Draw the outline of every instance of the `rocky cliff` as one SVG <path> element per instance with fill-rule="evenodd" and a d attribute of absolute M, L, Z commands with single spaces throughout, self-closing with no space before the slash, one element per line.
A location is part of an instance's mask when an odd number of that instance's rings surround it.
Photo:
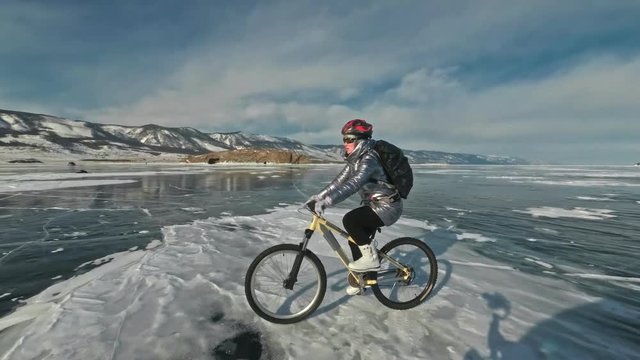
<path fill-rule="evenodd" d="M 258 149 L 238 149 L 240 150 L 218 151 L 200 155 L 192 155 L 186 158 L 186 162 L 191 163 L 204 163 L 213 164 L 221 162 L 261 163 L 259 164 L 272 163 L 305 164 L 319 161 L 309 157 L 292 151 L 280 150 Z"/>

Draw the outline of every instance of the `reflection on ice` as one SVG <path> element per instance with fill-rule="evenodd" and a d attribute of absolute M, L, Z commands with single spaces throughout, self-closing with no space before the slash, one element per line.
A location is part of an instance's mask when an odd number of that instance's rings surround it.
<path fill-rule="evenodd" d="M 56 180 L 54 181 L 40 180 L 38 181 L 3 182 L 0 182 L 0 193 L 5 193 L 27 191 L 38 191 L 55 189 L 81 187 L 105 185 L 111 185 L 132 183 L 136 180 Z"/>

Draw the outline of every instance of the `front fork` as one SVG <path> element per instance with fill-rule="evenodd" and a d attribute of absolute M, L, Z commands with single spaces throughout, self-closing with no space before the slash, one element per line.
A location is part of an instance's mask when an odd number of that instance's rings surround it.
<path fill-rule="evenodd" d="M 293 290 L 293 287 L 297 280 L 297 276 L 307 247 L 309 241 L 315 230 L 310 229 L 306 229 L 304 235 L 302 242 L 299 244 L 300 248 L 288 277 L 283 281 L 284 288 L 289 290 Z"/>

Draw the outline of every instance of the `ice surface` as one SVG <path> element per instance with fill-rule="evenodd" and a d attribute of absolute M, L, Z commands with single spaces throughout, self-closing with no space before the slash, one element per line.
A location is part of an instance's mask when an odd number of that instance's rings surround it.
<path fill-rule="evenodd" d="M 488 358 L 496 351 L 521 359 L 534 358 L 541 354 L 551 357 L 580 357 L 589 352 L 561 345 L 568 340 L 548 329 L 543 333 L 560 346 L 545 348 L 536 335 L 539 328 L 556 314 L 599 301 L 559 281 L 525 274 L 477 255 L 457 242 L 455 234 L 426 228 L 424 221 L 402 219 L 377 237 L 381 245 L 394 237 L 413 236 L 426 240 L 438 254 L 440 269 L 438 285 L 429 300 L 417 308 L 405 311 L 390 310 L 376 301 L 370 292 L 365 296 L 349 297 L 344 294 L 346 275 L 327 244 L 316 235 L 309 246 L 325 264 L 329 278 L 327 294 L 320 308 L 307 321 L 287 326 L 271 324 L 259 318 L 251 311 L 244 297 L 244 275 L 249 263 L 259 252 L 274 244 L 298 242 L 308 219 L 296 211 L 300 204 L 277 207 L 261 216 L 223 216 L 182 225 L 166 226 L 163 230 L 164 240 L 151 245 L 148 250 L 125 251 L 102 259 L 102 265 L 86 273 L 57 283 L 33 298 L 15 312 L 1 319 L 0 359 L 173 359 L 180 358 L 207 359 L 218 351 L 232 351 L 242 339 L 251 339 L 263 358 L 298 359 L 311 356 L 315 359 L 376 359 L 441 359 Z M 595 347 L 612 340 L 601 334 L 585 332 Z M 329 208 L 328 219 L 338 222 L 345 210 Z"/>
<path fill-rule="evenodd" d="M 632 239 L 638 199 L 635 188 L 610 190 L 561 187 L 562 191 L 546 184 L 514 186 L 512 181 L 550 179 L 546 174 L 534 174 L 528 179 L 516 179 L 517 174 L 487 179 L 486 174 L 507 170 L 454 169 L 433 173 L 423 168 L 430 176 L 424 190 L 416 186 L 414 197 L 427 190 L 425 205 L 407 201 L 406 214 L 415 206 L 420 221 L 406 216 L 377 236 L 380 245 L 395 237 L 414 236 L 426 241 L 437 253 L 440 269 L 438 285 L 428 301 L 415 309 L 397 312 L 383 306 L 370 294 L 352 298 L 345 296 L 345 273 L 324 241 L 315 235 L 310 248 L 320 256 L 329 274 L 328 293 L 322 305 L 308 320 L 289 326 L 273 325 L 255 316 L 245 301 L 243 285 L 245 270 L 256 254 L 275 243 L 298 243 L 308 219 L 295 211 L 299 205 L 278 199 L 266 210 L 257 191 L 242 194 L 267 214 L 247 217 L 233 205 L 217 213 L 221 216 L 175 226 L 176 221 L 161 222 L 164 239 L 81 264 L 77 269 L 88 272 L 72 277 L 53 271 L 46 276 L 59 281 L 36 296 L 26 299 L 11 289 L 0 290 L 0 298 L 25 304 L 0 320 L 0 359 L 209 359 L 247 347 L 264 359 L 377 359 L 449 359 L 608 358 L 635 359 L 640 351 L 636 326 L 640 317 L 632 297 L 640 288 L 640 278 L 632 271 L 618 268 L 567 266 L 568 254 L 587 255 L 597 250 L 636 249 L 611 240 L 605 248 L 597 240 L 607 232 Z M 202 171 L 205 167 L 177 166 L 159 171 L 119 171 L 116 165 L 99 174 L 43 173 L 15 174 L 10 169 L 0 174 L 0 184 L 18 183 L 26 187 L 1 197 L 10 200 L 30 184 L 49 183 L 56 188 L 65 188 L 71 180 L 88 186 L 104 180 L 142 181 L 141 177 Z M 64 252 L 50 254 L 71 236 L 91 236 L 95 232 L 71 229 L 55 234 L 60 239 L 45 250 L 47 257 L 61 258 L 74 252 L 74 245 L 64 243 Z M 243 166 L 250 179 L 262 176 L 261 184 L 288 178 L 277 169 Z M 203 204 L 179 203 L 166 206 L 169 213 L 187 215 L 199 213 Z M 631 300 L 623 304 L 615 302 L 616 297 L 597 297 L 592 290 L 610 285 Z M 599 204 L 616 210 L 574 207 L 604 196 L 617 200 Z M 182 197 L 195 194 L 186 184 L 167 182 Z M 140 216 L 154 220 L 164 209 L 141 207 Z M 479 183 L 481 187 L 465 193 L 468 186 L 448 187 L 459 180 Z M 346 210 L 332 208 L 326 212 L 337 224 Z M 515 188 L 532 198 L 508 199 Z M 65 203 L 59 210 L 91 210 L 81 203 L 76 209 Z M 223 167 L 206 167 L 207 171 L 236 171 Z M 447 187 L 437 188 L 433 178 L 441 178 Z M 488 259 L 495 254 L 504 254 L 505 261 Z M 21 194 L 25 196 L 47 197 L 47 193 Z M 1 210 L 22 210 L 21 204 Z M 597 242 L 589 248 L 591 233 Z M 13 221 L 12 214 L 5 214 L 5 221 Z M 326 172 L 322 166 L 309 172 Z M 26 202 L 24 208 L 40 209 Z M 575 173 L 588 174 L 592 172 L 576 169 Z M 603 264 L 591 258 L 589 264 Z M 578 244 L 568 245 L 573 238 Z"/>

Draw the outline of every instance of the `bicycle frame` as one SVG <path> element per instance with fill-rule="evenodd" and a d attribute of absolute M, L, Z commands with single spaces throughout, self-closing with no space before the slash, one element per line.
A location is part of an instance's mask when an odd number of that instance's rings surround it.
<path fill-rule="evenodd" d="M 337 255 L 348 272 L 357 280 L 361 287 L 375 285 L 378 281 L 375 279 L 363 279 L 364 273 L 355 272 L 348 267 L 349 259 L 346 253 L 332 232 L 335 232 L 349 241 L 355 244 L 355 242 L 349 234 L 339 227 L 312 211 L 313 219 L 305 231 L 303 239 L 300 245 L 300 251 L 295 260 L 291 271 L 288 277 L 283 284 L 286 289 L 292 290 L 294 285 L 297 280 L 297 275 L 303 258 L 303 254 L 306 249 L 311 236 L 319 229 L 327 242 Z M 382 252 L 378 252 L 379 257 L 387 260 L 403 273 L 400 279 L 406 280 L 411 276 L 410 271 L 407 267 Z M 385 271 L 379 271 L 379 275 L 385 273 Z"/>

